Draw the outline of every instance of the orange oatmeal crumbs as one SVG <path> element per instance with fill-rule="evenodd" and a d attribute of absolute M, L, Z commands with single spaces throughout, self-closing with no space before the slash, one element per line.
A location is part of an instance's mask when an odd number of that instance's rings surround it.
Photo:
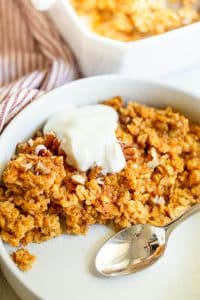
<path fill-rule="evenodd" d="M 126 42 L 136 40 L 166 32 L 200 20 L 199 0 L 123 0 L 71 0 L 72 5 L 79 15 L 90 24 L 91 28 L 97 33 L 106 37 Z"/>
<path fill-rule="evenodd" d="M 30 254 L 29 251 L 23 248 L 21 248 L 11 254 L 11 258 L 12 258 L 14 262 L 18 267 L 21 271 L 27 271 L 31 269 L 33 264 L 35 261 L 35 256 Z"/>
<path fill-rule="evenodd" d="M 119 120 L 116 136 L 123 150 L 126 160 L 126 167 L 118 173 L 103 175 L 101 167 L 96 166 L 86 172 L 81 172 L 67 164 L 65 154 L 59 146 L 59 141 L 53 133 L 46 134 L 38 133 L 31 139 L 26 142 L 18 144 L 15 154 L 8 164 L 3 174 L 0 192 L 0 233 L 2 240 L 15 247 L 33 242 L 39 243 L 58 236 L 63 233 L 74 234 L 85 234 L 90 226 L 95 223 L 111 225 L 117 230 L 139 223 L 149 223 L 160 226 L 165 225 L 187 210 L 191 206 L 199 202 L 200 186 L 200 126 L 190 123 L 186 117 L 170 108 L 158 109 L 131 102 L 125 105 L 120 97 L 116 97 L 103 103 L 111 106 L 118 112 Z"/>

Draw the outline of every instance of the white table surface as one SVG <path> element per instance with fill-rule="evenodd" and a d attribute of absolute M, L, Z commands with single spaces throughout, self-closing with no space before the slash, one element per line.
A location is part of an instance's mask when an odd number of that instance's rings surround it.
<path fill-rule="evenodd" d="M 172 85 L 176 87 L 179 87 L 186 90 L 196 94 L 200 96 L 200 63 L 199 65 L 193 66 L 187 69 L 185 69 L 180 72 L 178 72 L 171 74 L 159 79 L 159 80 Z M 10 287 L 0 270 L 0 300 L 20 300 L 16 295 L 15 293 Z"/>

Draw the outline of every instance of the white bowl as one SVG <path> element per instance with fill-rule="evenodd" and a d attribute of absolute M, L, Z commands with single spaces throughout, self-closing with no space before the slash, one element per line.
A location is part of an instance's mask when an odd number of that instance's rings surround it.
<path fill-rule="evenodd" d="M 199 254 L 200 244 L 199 229 L 200 223 L 200 215 L 196 215 L 178 228 L 171 237 L 166 254 L 158 263 L 143 272 L 130 276 L 112 279 L 105 279 L 95 276 L 92 268 L 94 256 L 102 241 L 110 235 L 111 231 L 103 226 L 93 226 L 86 237 L 65 235 L 41 244 L 33 244 L 28 247 L 32 253 L 37 254 L 37 261 L 32 270 L 26 273 L 19 271 L 9 257 L 11 249 L 0 240 L 0 259 L 1 267 L 6 277 L 21 299 L 28 300 L 42 299 L 47 300 L 78 300 L 82 299 L 95 300 L 107 299 L 112 300 L 130 300 L 132 296 L 136 300 L 170 300 L 200 300 L 200 294 L 199 282 L 200 266 Z M 6 128 L 0 138 L 0 174 L 13 153 L 18 142 L 28 139 L 37 128 L 41 127 L 45 120 L 53 113 L 58 110 L 62 110 L 69 103 L 80 105 L 95 103 L 113 96 L 120 95 L 127 100 L 134 100 L 161 107 L 171 106 L 184 113 L 194 121 L 198 121 L 200 117 L 200 98 L 160 84 L 140 81 L 125 77 L 108 75 L 79 80 L 57 89 L 43 96 L 23 110 Z"/>
<path fill-rule="evenodd" d="M 136 78 L 148 78 L 157 77 L 191 65 L 200 62 L 200 22 L 190 25 L 159 35 L 128 43 L 112 40 L 96 34 L 89 30 L 84 26 L 80 19 L 67 0 L 51 0 L 51 5 L 48 10 L 49 15 L 73 51 L 76 57 L 83 75 L 88 76 L 110 73 L 117 73 L 130 74 Z M 37 0 L 31 0 L 35 3 Z"/>

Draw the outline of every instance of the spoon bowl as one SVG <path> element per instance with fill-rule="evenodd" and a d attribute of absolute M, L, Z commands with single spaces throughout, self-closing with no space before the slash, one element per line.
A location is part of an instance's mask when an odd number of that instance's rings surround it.
<path fill-rule="evenodd" d="M 167 225 L 162 227 L 158 227 L 147 224 L 137 224 L 122 230 L 109 239 L 100 249 L 96 257 L 95 263 L 96 269 L 101 275 L 109 277 L 111 276 L 126 275 L 132 273 L 134 273 L 151 265 L 155 262 L 164 254 L 167 244 L 169 236 L 175 227 L 190 216 L 200 211 L 200 203 L 198 203 Z"/>
<path fill-rule="evenodd" d="M 121 231 L 116 234 L 106 242 L 97 254 L 95 263 L 97 271 L 104 276 L 112 276 L 123 275 L 135 272 L 154 263 L 164 253 L 166 245 L 166 241 L 167 237 L 165 228 L 148 225 L 139 224 L 125 229 Z"/>

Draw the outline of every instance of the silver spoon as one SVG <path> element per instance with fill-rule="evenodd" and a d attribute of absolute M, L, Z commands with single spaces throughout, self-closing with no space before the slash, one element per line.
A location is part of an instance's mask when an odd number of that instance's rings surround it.
<path fill-rule="evenodd" d="M 187 218 L 200 210 L 200 204 L 197 204 L 192 207 L 182 215 L 164 227 L 158 227 L 146 224 L 144 225 L 140 224 L 131 226 L 131 227 L 124 229 L 116 234 L 104 244 L 97 254 L 95 261 L 96 270 L 102 275 L 108 277 L 121 275 L 125 275 L 136 272 L 149 266 L 155 262 L 164 254 L 167 244 L 169 236 L 175 227 Z"/>

